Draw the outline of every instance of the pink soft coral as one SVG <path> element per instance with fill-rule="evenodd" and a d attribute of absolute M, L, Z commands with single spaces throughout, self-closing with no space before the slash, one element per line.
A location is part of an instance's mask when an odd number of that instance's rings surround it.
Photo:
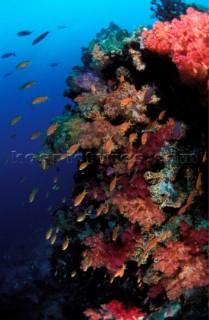
<path fill-rule="evenodd" d="M 183 81 L 187 81 L 192 79 L 195 81 L 206 81 L 207 77 L 207 70 L 209 63 L 209 18 L 208 14 L 202 13 L 197 11 L 192 8 L 187 8 L 187 15 L 181 15 L 181 20 L 174 19 L 171 23 L 165 22 L 156 22 L 152 30 L 146 31 L 143 32 L 144 42 L 145 47 L 160 54 L 170 54 L 180 73 L 180 75 Z"/>

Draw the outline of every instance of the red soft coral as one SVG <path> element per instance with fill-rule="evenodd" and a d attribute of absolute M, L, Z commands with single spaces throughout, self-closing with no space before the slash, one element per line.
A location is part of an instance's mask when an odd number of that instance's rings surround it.
<path fill-rule="evenodd" d="M 171 54 L 173 62 L 177 65 L 180 75 L 183 81 L 191 81 L 192 78 L 195 81 L 206 81 L 207 77 L 207 70 L 209 63 L 209 18 L 208 14 L 199 12 L 189 7 L 186 15 L 181 15 L 180 20 L 174 19 L 171 23 L 167 22 L 156 22 L 152 30 L 146 31 L 143 32 L 144 42 L 145 47 L 160 54 Z"/>
<path fill-rule="evenodd" d="M 82 262 L 81 268 L 85 271 L 90 266 L 97 268 L 104 266 L 106 267 L 110 275 L 114 274 L 121 268 L 124 263 L 129 257 L 133 255 L 134 251 L 136 250 L 137 242 L 140 238 L 140 234 L 134 230 L 133 225 L 125 229 L 120 238 L 118 242 L 104 242 L 104 235 L 101 233 L 95 235 L 91 237 L 87 237 L 83 243 L 87 246 L 90 247 L 87 251 L 85 256 Z"/>
<path fill-rule="evenodd" d="M 125 307 L 123 303 L 116 300 L 113 300 L 106 304 L 103 304 L 101 309 L 97 312 L 91 309 L 84 310 L 84 314 L 89 317 L 90 317 L 90 320 L 108 319 L 121 320 L 134 320 L 139 319 L 137 320 L 143 319 L 146 314 L 146 313 L 141 310 L 140 308 L 134 307 Z"/>
<path fill-rule="evenodd" d="M 180 228 L 179 232 L 181 236 L 185 243 L 189 244 L 191 246 L 192 244 L 202 246 L 208 243 L 209 241 L 209 234 L 207 229 L 203 228 L 197 230 L 190 228 L 189 224 L 184 221 L 181 221 L 180 224 Z M 196 249 L 195 252 L 197 251 Z"/>

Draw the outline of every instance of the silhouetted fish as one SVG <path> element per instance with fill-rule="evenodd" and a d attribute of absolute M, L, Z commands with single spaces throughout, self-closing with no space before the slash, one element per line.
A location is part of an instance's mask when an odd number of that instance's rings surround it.
<path fill-rule="evenodd" d="M 16 56 L 15 53 L 15 52 L 11 53 L 7 53 L 2 55 L 1 58 L 7 58 L 11 56 Z"/>
<path fill-rule="evenodd" d="M 62 29 L 66 28 L 66 26 L 57 26 L 57 28 Z"/>
<path fill-rule="evenodd" d="M 54 63 L 53 63 L 49 66 L 54 67 L 58 65 L 58 63 L 56 62 Z"/>
<path fill-rule="evenodd" d="M 26 36 L 31 34 L 33 32 L 25 30 L 23 31 L 21 31 L 16 34 L 19 36 Z"/>
<path fill-rule="evenodd" d="M 47 32 L 46 32 L 42 34 L 33 41 L 32 44 L 33 45 L 39 42 L 49 34 L 48 30 Z"/>
<path fill-rule="evenodd" d="M 13 74 L 15 72 L 9 72 L 5 74 L 4 77 L 7 77 Z"/>

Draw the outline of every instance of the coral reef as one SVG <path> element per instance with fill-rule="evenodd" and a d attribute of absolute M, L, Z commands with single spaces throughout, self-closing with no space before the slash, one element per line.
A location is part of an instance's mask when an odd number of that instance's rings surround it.
<path fill-rule="evenodd" d="M 94 283 L 99 293 L 93 301 L 85 300 L 87 305 L 82 304 L 84 314 L 90 319 L 162 319 L 182 313 L 185 319 L 194 318 L 206 309 L 205 301 L 208 276 L 206 263 L 207 255 L 207 196 L 205 191 L 207 187 L 207 130 L 205 101 L 202 95 L 206 81 L 207 45 L 207 16 L 192 9 L 188 9 L 187 14 L 169 24 L 158 22 L 152 30 L 143 32 L 143 28 L 137 29 L 132 35 L 111 23 L 109 28 L 102 30 L 87 48 L 82 49 L 83 67 L 75 66 L 67 80 L 68 88 L 64 93 L 75 105 L 66 107 L 63 116 L 53 119 L 52 124 L 57 124 L 55 132 L 45 138 L 43 151 L 36 156 L 42 168 L 46 170 L 56 163 L 61 165 L 63 161 L 76 162 L 78 169 L 74 176 L 74 185 L 70 196 L 59 209 L 54 212 L 54 225 L 46 236 L 48 240 L 56 234 L 56 241 L 53 245 L 54 251 L 51 260 L 51 270 L 62 284 L 71 279 L 79 281 L 81 274 Z M 185 308 L 192 305 L 190 313 Z M 180 78 L 175 64 L 177 64 L 180 74 Z M 192 42 L 197 47 L 192 49 Z M 172 61 L 167 55 L 172 54 Z M 193 303 L 196 296 L 200 297 Z M 43 166 L 43 153 L 45 162 Z"/>

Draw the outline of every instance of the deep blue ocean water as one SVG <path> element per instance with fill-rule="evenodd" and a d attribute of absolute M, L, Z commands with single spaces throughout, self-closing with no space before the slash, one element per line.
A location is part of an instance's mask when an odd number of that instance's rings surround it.
<path fill-rule="evenodd" d="M 27 237 L 34 234 L 35 239 L 37 228 L 42 230 L 43 237 L 51 222 L 51 216 L 48 209 L 51 205 L 53 210 L 59 206 L 64 196 L 69 196 L 73 181 L 73 173 L 76 168 L 76 164 L 62 163 L 59 168 L 59 173 L 55 167 L 46 172 L 41 169 L 35 161 L 30 161 L 28 155 L 40 151 L 42 147 L 42 140 L 52 118 L 61 115 L 65 104 L 69 101 L 63 97 L 63 91 L 67 87 L 65 80 L 72 67 L 77 64 L 81 66 L 81 48 L 87 46 L 101 28 L 107 27 L 111 21 L 131 32 L 140 25 L 154 24 L 154 19 L 151 20 L 150 1 L 130 0 L 113 1 L 109 0 L 104 1 L 98 0 L 62 0 L 58 1 L 52 0 L 11 0 L 1 2 L 0 9 L 0 56 L 9 52 L 15 52 L 16 55 L 5 59 L 0 58 L 0 105 L 1 109 L 0 124 L 0 143 L 1 147 L 0 160 L 0 260 L 7 254 L 8 250 L 16 243 L 23 240 L 27 243 Z M 36 96 L 49 95 L 49 100 L 31 108 L 30 103 Z M 21 70 L 16 70 L 16 65 L 25 60 L 32 60 L 31 65 Z M 50 32 L 43 40 L 33 46 L 32 41 L 46 30 Z M 20 122 L 13 126 L 9 126 L 9 120 L 21 113 L 23 117 Z M 20 90 L 19 87 L 28 81 L 37 81 L 36 85 L 26 90 Z M 54 176 L 59 176 L 60 190 L 56 191 L 52 190 Z M 39 188 L 33 203 L 29 203 L 29 195 L 34 187 Z M 41 131 L 43 135 L 36 140 L 30 140 L 30 135 L 36 131 Z M 23 30 L 29 30 L 34 32 L 28 36 L 18 37 L 17 33 Z M 198 4 L 208 5 L 208 0 L 201 0 Z M 22 183 L 18 182 L 23 175 L 27 179 Z M 51 67 L 50 64 L 55 62 L 59 64 L 55 67 Z M 9 72 L 15 72 L 7 77 L 3 76 Z M 49 198 L 44 197 L 49 190 Z M 67 26 L 62 29 L 56 28 L 59 26 Z"/>

